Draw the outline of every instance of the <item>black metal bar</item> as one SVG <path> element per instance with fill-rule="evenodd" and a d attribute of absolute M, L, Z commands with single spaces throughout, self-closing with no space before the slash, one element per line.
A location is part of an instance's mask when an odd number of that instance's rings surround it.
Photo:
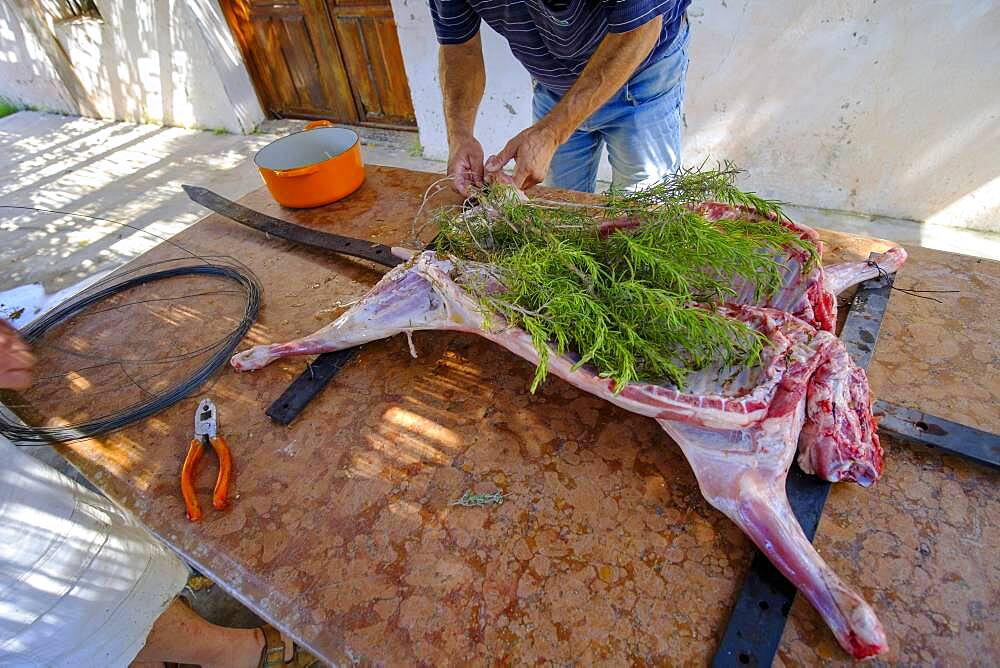
<path fill-rule="evenodd" d="M 309 365 L 266 410 L 266 415 L 278 424 L 287 425 L 291 423 L 317 394 L 323 390 L 336 375 L 360 350 L 362 346 L 320 354 Z"/>
<path fill-rule="evenodd" d="M 865 281 L 859 287 L 849 309 L 848 315 L 841 332 L 840 337 L 856 365 L 867 371 L 873 357 L 883 318 L 887 309 L 895 274 L 884 274 L 884 275 Z"/>
<path fill-rule="evenodd" d="M 741 590 L 738 595 L 726 629 L 712 662 L 714 668 L 729 666 L 770 666 L 776 654 L 796 592 L 795 588 L 758 549 L 755 554 Z M 841 333 L 841 338 L 856 364 L 866 370 L 872 359 L 895 275 L 888 274 L 865 281 L 858 288 Z M 817 477 L 803 473 L 794 463 L 786 480 L 786 490 L 790 504 L 807 538 L 813 540 L 831 485 Z"/>
<path fill-rule="evenodd" d="M 921 444 L 950 452 L 995 467 L 1000 467 L 1000 436 L 924 413 L 918 410 L 901 406 L 880 400 L 875 400 L 873 411 L 879 419 L 879 431 L 904 441 Z"/>

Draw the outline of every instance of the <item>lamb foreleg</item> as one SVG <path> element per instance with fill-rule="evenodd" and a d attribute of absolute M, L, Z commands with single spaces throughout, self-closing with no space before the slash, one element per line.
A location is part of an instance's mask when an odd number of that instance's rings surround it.
<path fill-rule="evenodd" d="M 297 355 L 308 355 L 344 349 L 404 332 L 425 329 L 448 329 L 450 321 L 447 306 L 423 273 L 414 270 L 406 263 L 393 269 L 359 302 L 330 324 L 307 336 L 285 343 L 260 345 L 232 356 L 231 365 L 241 371 L 258 369 L 281 357 Z"/>
<path fill-rule="evenodd" d="M 907 257 L 906 251 L 901 247 L 894 247 L 879 255 L 875 258 L 867 261 L 836 264 L 824 268 L 824 288 L 835 296 L 851 286 L 880 275 L 880 270 L 886 273 L 894 273 L 903 265 Z"/>

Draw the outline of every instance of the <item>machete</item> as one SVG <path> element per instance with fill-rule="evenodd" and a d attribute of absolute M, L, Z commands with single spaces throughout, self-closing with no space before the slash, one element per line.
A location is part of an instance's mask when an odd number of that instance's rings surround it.
<path fill-rule="evenodd" d="M 300 244 L 315 247 L 358 258 L 372 261 L 387 267 L 393 267 L 404 261 L 393 255 L 390 246 L 312 229 L 288 222 L 251 209 L 223 197 L 206 188 L 184 184 L 182 187 L 191 200 L 234 221 L 267 234 Z"/>

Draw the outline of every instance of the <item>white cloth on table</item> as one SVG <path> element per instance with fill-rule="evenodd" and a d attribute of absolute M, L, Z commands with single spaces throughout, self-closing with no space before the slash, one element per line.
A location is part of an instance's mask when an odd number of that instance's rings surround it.
<path fill-rule="evenodd" d="M 187 582 L 188 567 L 123 510 L 27 454 L 0 436 L 0 666 L 127 666 L 140 651 L 153 624 Z"/>

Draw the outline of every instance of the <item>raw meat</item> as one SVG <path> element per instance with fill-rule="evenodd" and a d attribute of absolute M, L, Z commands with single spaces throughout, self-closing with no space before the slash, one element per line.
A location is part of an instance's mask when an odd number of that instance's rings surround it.
<path fill-rule="evenodd" d="M 881 474 L 882 454 L 871 413 L 868 385 L 864 371 L 854 365 L 840 341 L 831 333 L 836 321 L 836 293 L 880 271 L 871 262 L 817 268 L 803 276 L 804 252 L 794 251 L 784 258 L 785 278 L 781 292 L 762 303 L 754 303 L 752 285 L 736 285 L 737 295 L 722 311 L 763 333 L 769 342 L 757 367 L 739 370 L 708 368 L 689 375 L 685 392 L 669 386 L 633 382 L 616 394 L 613 382 L 586 365 L 574 371 L 576 356 L 550 353 L 549 371 L 571 384 L 633 412 L 655 418 L 681 448 L 693 468 L 705 498 L 738 525 L 820 612 L 842 645 L 855 659 L 876 655 L 886 648 L 885 635 L 872 608 L 836 576 L 806 539 L 789 506 L 785 493 L 785 478 L 798 445 L 802 469 L 832 481 L 853 480 L 868 486 Z M 490 280 L 487 268 L 468 263 L 456 264 L 427 250 L 390 271 L 364 298 L 334 322 L 311 335 L 291 342 L 258 346 L 234 356 L 231 364 L 240 371 L 260 368 L 280 357 L 324 353 L 415 330 L 450 330 L 477 333 L 535 364 L 540 358 L 527 332 L 508 325 L 500 314 L 490 314 L 488 327 L 479 302 L 461 286 Z M 885 271 L 895 271 L 906 258 L 903 249 L 892 249 L 877 261 Z M 749 214 L 720 204 L 704 204 L 703 213 L 710 217 Z M 818 243 L 815 231 L 788 223 L 796 232 Z"/>

